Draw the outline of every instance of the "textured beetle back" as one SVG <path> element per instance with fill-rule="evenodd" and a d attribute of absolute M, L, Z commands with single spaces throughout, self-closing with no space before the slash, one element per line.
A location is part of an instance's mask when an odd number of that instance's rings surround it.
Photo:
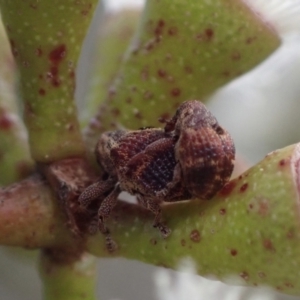
<path fill-rule="evenodd" d="M 209 199 L 215 195 L 230 178 L 233 168 L 232 156 L 227 153 L 221 139 L 219 137 L 211 127 L 204 127 L 199 129 L 190 128 L 182 132 L 176 146 L 176 153 L 180 163 L 186 188 L 187 188 L 192 195 L 204 199 Z"/>
<path fill-rule="evenodd" d="M 233 170 L 235 151 L 234 144 L 232 139 L 228 132 L 219 125 L 216 119 L 200 101 L 192 100 L 183 103 L 178 109 L 175 115 L 167 124 L 165 129 L 168 133 L 173 129 L 175 134 L 178 138 L 175 149 L 175 154 L 181 166 L 183 178 L 186 187 L 193 196 L 203 199 L 210 199 L 218 192 L 229 179 Z"/>

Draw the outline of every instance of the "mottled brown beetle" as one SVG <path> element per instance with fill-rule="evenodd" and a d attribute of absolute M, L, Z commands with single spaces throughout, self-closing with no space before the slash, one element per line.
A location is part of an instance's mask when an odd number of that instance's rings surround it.
<path fill-rule="evenodd" d="M 235 152 L 234 143 L 228 132 L 219 125 L 216 119 L 200 101 L 187 101 L 180 105 L 173 118 L 165 122 L 165 129 L 147 128 L 133 131 L 127 130 L 117 130 L 102 134 L 97 144 L 95 152 L 98 162 L 105 172 L 105 180 L 101 180 L 88 187 L 79 197 L 80 204 L 86 209 L 95 198 L 103 198 L 98 213 L 98 225 L 100 230 L 106 237 L 106 243 L 109 250 L 113 250 L 115 246 L 110 236 L 109 230 L 104 223 L 109 216 L 117 201 L 117 198 L 121 191 L 126 191 L 137 197 L 138 203 L 155 213 L 154 227 L 158 227 L 164 237 L 169 236 L 170 230 L 161 222 L 161 210 L 160 206 L 162 202 L 170 202 L 190 199 L 194 197 L 201 199 L 209 199 L 215 195 L 229 179 L 233 169 Z"/>

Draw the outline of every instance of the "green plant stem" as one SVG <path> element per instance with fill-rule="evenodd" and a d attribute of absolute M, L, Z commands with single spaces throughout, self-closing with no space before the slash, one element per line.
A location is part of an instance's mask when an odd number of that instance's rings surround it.
<path fill-rule="evenodd" d="M 202 100 L 218 88 L 235 78 L 245 73 L 262 61 L 276 49 L 280 43 L 277 35 L 264 21 L 256 15 L 241 0 L 188 1 L 184 0 L 164 1 L 148 0 L 140 21 L 135 37 L 120 66 L 120 70 L 111 87 L 99 112 L 89 125 L 89 145 L 94 145 L 99 133 L 112 128 L 123 126 L 133 129 L 145 126 L 155 126 L 159 124 L 158 119 L 170 117 L 181 102 L 190 99 L 197 99 Z"/>
<path fill-rule="evenodd" d="M 29 135 L 29 139 L 33 160 L 40 162 L 50 162 L 73 156 L 81 156 L 84 152 L 84 147 L 81 136 L 73 97 L 75 86 L 75 71 L 80 49 L 96 5 L 97 0 L 85 0 L 81 1 L 65 0 L 55 0 L 50 2 L 46 0 L 33 1 L 29 2 L 20 0 L 13 1 L 7 0 L 1 0 L 0 5 L 3 21 L 9 37 L 13 53 L 20 71 L 20 82 L 24 104 L 24 116 Z"/>
<path fill-rule="evenodd" d="M 162 239 L 157 229 L 152 228 L 153 215 L 136 205 L 119 202 L 107 224 L 119 248 L 114 254 L 107 252 L 102 234 L 88 237 L 85 248 L 91 253 L 97 256 L 120 256 L 160 266 L 176 269 L 180 260 L 185 257 L 190 257 L 194 260 L 198 273 L 203 276 L 212 275 L 224 281 L 231 279 L 231 283 L 254 286 L 259 285 L 267 285 L 288 294 L 300 294 L 298 275 L 300 264 L 300 248 L 299 195 L 300 144 L 296 144 L 271 153 L 258 164 L 227 184 L 212 200 L 205 202 L 197 200 L 163 205 L 163 217 L 166 223 L 172 230 L 172 234 L 166 239 Z M 76 247 L 76 240 L 72 240 L 62 220 L 53 209 L 55 200 L 48 187 L 41 181 L 31 182 L 32 188 L 23 180 L 23 188 L 13 196 L 13 186 L 0 192 L 0 242 L 4 245 L 26 245 L 39 247 L 60 246 Z M 8 202 L 15 213 L 10 220 L 6 219 Z M 5 227 L 10 227 L 10 231 L 5 231 Z M 27 228 L 34 230 L 30 233 Z M 37 191 L 41 197 L 37 198 Z"/>
<path fill-rule="evenodd" d="M 81 255 L 77 260 L 71 261 L 62 261 L 55 256 L 51 251 L 44 250 L 41 254 L 40 267 L 40 272 L 44 287 L 44 300 L 92 300 L 96 299 L 94 294 L 96 282 L 96 259 L 91 255 L 86 253 Z M 69 256 L 68 251 L 65 255 Z M 62 251 L 64 250 L 60 250 L 60 256 Z"/>
<path fill-rule="evenodd" d="M 1 66 L 0 71 L 0 148 L 0 186 L 5 186 L 25 177 L 33 170 L 33 162 L 30 157 L 26 131 L 22 122 L 18 114 L 14 85 L 16 72 L 9 46 L 8 40 L 5 34 L 1 19 L 0 20 L 0 62 Z"/>
<path fill-rule="evenodd" d="M 34 165 L 32 160 L 30 157 L 27 136 L 24 126 L 16 112 L 12 111 L 2 102 L 1 94 L 4 90 L 3 88 L 0 93 L 0 167 L 0 186 L 5 186 L 24 178 L 34 171 Z M 5 96 L 5 101 L 10 98 L 7 93 Z"/>

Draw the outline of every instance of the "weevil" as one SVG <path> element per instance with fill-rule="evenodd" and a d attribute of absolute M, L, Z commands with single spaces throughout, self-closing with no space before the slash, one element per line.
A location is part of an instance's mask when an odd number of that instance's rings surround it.
<path fill-rule="evenodd" d="M 102 199 L 98 212 L 98 226 L 100 230 L 106 237 L 106 244 L 109 251 L 113 251 L 116 246 L 105 223 L 117 202 L 117 198 L 122 190 L 136 196 L 138 203 L 155 214 L 153 226 L 158 228 L 165 239 L 172 231 L 162 222 L 161 211 L 161 203 L 166 202 L 171 202 L 195 198 L 207 200 L 212 198 L 229 180 L 233 170 L 235 153 L 234 143 L 229 133 L 219 125 L 216 119 L 212 114 L 200 101 L 192 100 L 181 103 L 172 119 L 164 121 L 164 128 L 144 128 L 137 130 L 118 130 L 103 133 L 100 137 L 95 149 L 96 159 L 104 171 L 104 177 L 84 190 L 78 199 L 82 207 L 86 208 L 96 199 Z"/>

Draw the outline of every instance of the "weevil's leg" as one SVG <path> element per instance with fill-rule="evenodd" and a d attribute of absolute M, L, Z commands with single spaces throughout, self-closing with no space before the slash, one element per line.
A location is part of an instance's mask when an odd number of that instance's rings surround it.
<path fill-rule="evenodd" d="M 179 163 L 179 162 L 175 165 L 173 173 L 173 178 L 171 182 L 167 183 L 167 186 L 163 189 L 157 193 L 157 197 L 163 197 L 163 198 L 168 194 L 171 189 L 175 187 L 175 185 L 179 183 L 182 179 L 181 167 Z"/>
<path fill-rule="evenodd" d="M 156 201 L 151 198 L 145 197 L 141 195 L 138 195 L 137 198 L 139 204 L 143 206 L 155 214 L 154 222 L 153 223 L 153 227 L 158 228 L 164 238 L 168 237 L 170 235 L 171 231 L 162 221 L 162 217 L 160 203 Z"/>
<path fill-rule="evenodd" d="M 110 177 L 105 181 L 99 181 L 91 185 L 85 189 L 79 197 L 78 201 L 82 207 L 87 208 L 91 203 L 91 202 L 97 198 L 101 197 L 102 195 L 108 191 L 113 188 L 113 187 L 116 183 L 116 179 L 114 177 Z"/>
<path fill-rule="evenodd" d="M 115 243 L 111 237 L 109 229 L 105 226 L 105 220 L 110 216 L 111 212 L 116 204 L 117 202 L 118 195 L 120 194 L 121 190 L 119 186 L 120 185 L 116 185 L 114 189 L 103 201 L 98 211 L 98 225 L 99 229 L 105 236 L 107 249 L 111 252 L 113 252 L 117 247 L 116 243 Z"/>

